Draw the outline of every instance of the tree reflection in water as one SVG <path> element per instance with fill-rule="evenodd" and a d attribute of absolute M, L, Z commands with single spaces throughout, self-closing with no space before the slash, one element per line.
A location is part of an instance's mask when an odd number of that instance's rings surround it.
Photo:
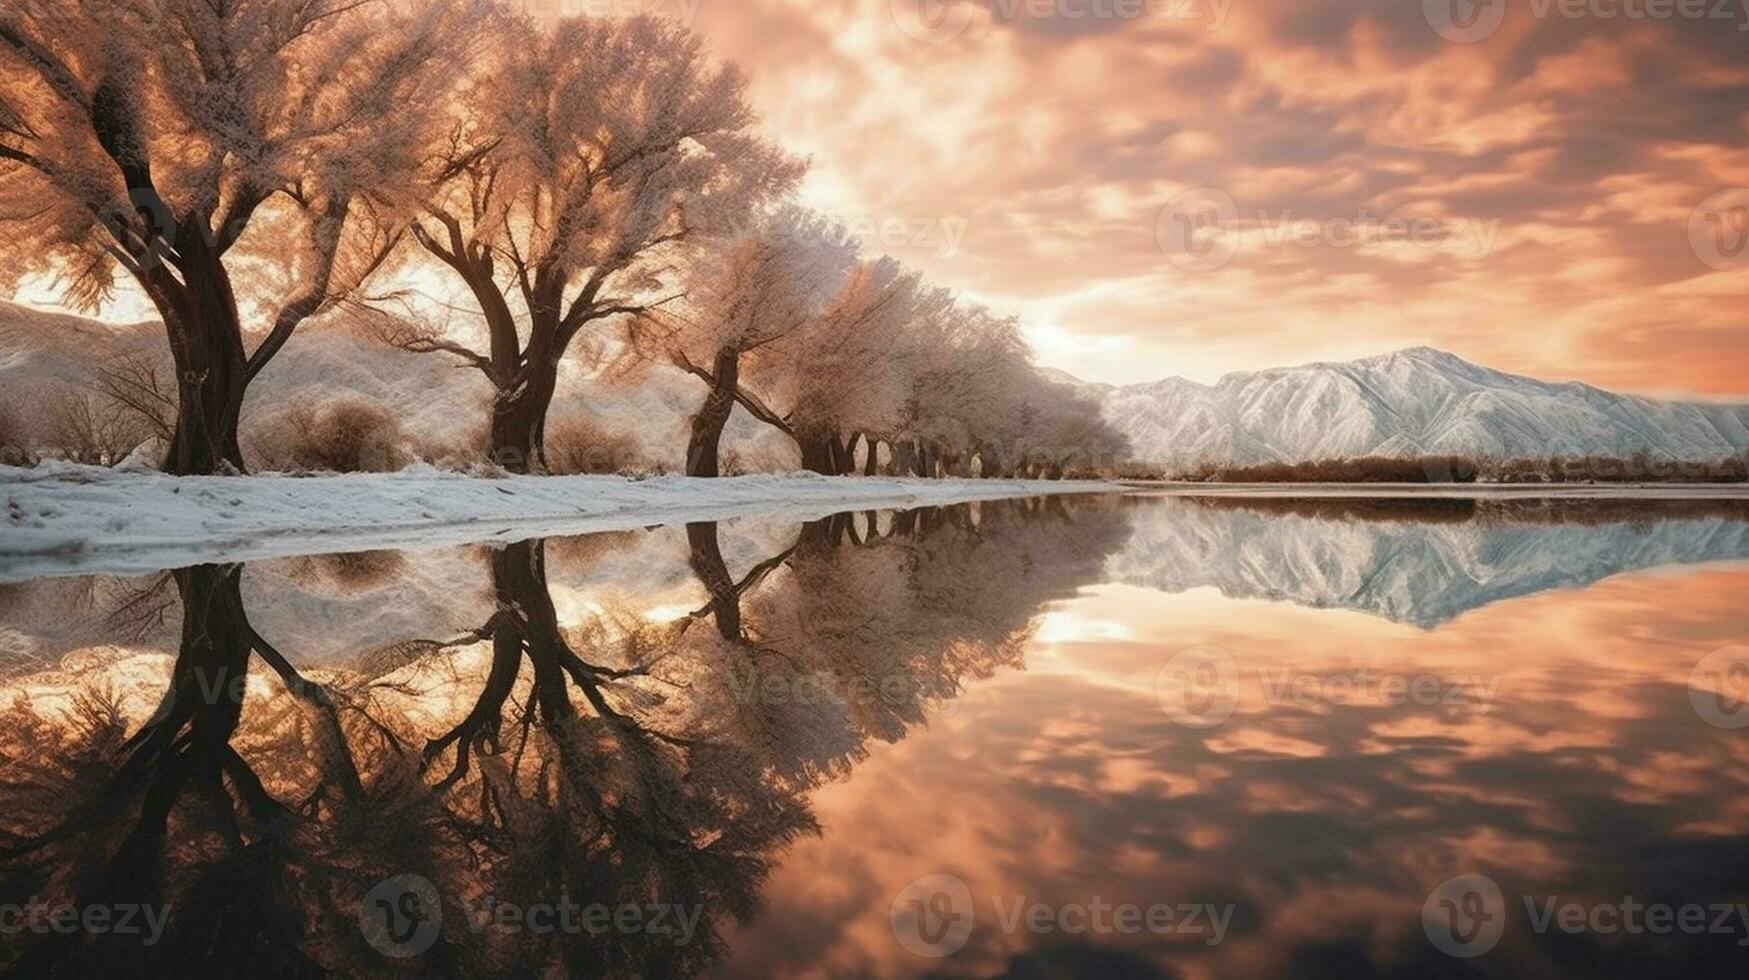
<path fill-rule="evenodd" d="M 138 936 L 27 935 L 0 948 L 0 968 L 33 976 L 113 973 L 311 975 L 343 973 L 687 975 L 721 956 L 723 929 L 754 914 L 765 877 L 788 843 L 818 830 L 807 794 L 853 767 L 871 739 L 894 741 L 951 702 L 966 683 L 1018 665 L 1039 607 L 1091 582 L 1128 533 L 1123 511 L 1050 499 L 878 515 L 843 515 L 806 525 L 788 546 L 734 575 L 712 524 L 687 527 L 688 563 L 709 601 L 693 613 L 661 622 L 611 608 L 579 622 L 562 622 L 548 578 L 546 541 L 515 544 L 486 553 L 496 610 L 477 632 L 450 639 L 401 642 L 312 682 L 250 624 L 240 590 L 241 566 L 208 566 L 174 573 L 184 622 L 161 705 L 132 732 L 114 692 L 87 689 L 66 716 L 17 704 L 0 719 L 5 805 L 0 827 L 0 902 L 170 905 L 164 941 L 144 948 Z M 402 962 L 381 956 L 359 929 L 360 902 L 375 884 L 400 874 L 427 877 L 443 899 L 441 935 L 424 954 Z M 495 903 L 698 909 L 696 934 L 545 934 L 480 925 Z M 486 663 L 476 673 L 457 665 L 482 644 Z"/>

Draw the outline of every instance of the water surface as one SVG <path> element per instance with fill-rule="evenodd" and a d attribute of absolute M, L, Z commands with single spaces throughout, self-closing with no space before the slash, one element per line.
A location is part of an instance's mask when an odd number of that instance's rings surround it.
<path fill-rule="evenodd" d="M 1025 501 L 850 515 L 810 523 L 734 522 L 417 553 L 377 552 L 186 569 L 147 577 L 37 580 L 0 591 L 0 969 L 34 976 L 245 971 L 266 975 L 895 976 L 1736 976 L 1749 956 L 1749 795 L 1743 793 L 1749 742 L 1749 519 L 1733 504 L 1208 501 L 1131 497 Z M 162 910 L 161 934 L 12 929 L 3 912 L 31 906 Z"/>

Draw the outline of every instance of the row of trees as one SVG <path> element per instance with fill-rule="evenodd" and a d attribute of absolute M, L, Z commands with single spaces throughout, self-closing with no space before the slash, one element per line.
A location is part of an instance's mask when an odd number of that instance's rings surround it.
<path fill-rule="evenodd" d="M 491 0 L 25 0 L 0 14 L 0 269 L 15 289 L 29 275 L 58 275 L 70 304 L 96 309 L 125 275 L 157 306 L 174 360 L 178 407 L 164 468 L 178 474 L 243 470 L 239 428 L 248 386 L 311 318 L 369 313 L 393 346 L 459 358 L 491 381 L 490 456 L 513 472 L 544 471 L 547 415 L 568 352 L 612 349 L 629 362 L 677 365 L 707 388 L 689 436 L 688 473 L 717 475 L 721 433 L 736 405 L 793 438 L 808 469 L 864 472 L 1024 474 L 1060 475 L 1073 456 L 1120 457 L 1124 445 L 1070 389 L 1040 379 L 1014 322 L 960 301 L 889 259 L 865 257 L 845 229 L 787 203 L 806 166 L 758 134 L 740 71 L 711 61 L 697 36 L 662 18 L 569 18 L 542 25 Z M 439 274 L 469 298 L 467 330 L 439 324 L 414 286 Z"/>
<path fill-rule="evenodd" d="M 691 423 L 686 469 L 692 475 L 718 475 L 721 435 L 735 405 L 796 441 L 805 468 L 827 474 L 890 472 L 969 475 L 975 463 L 984 476 L 1063 475 L 1064 463 L 1076 457 L 1113 460 L 1128 447 L 1100 418 L 1097 406 L 1037 373 L 1016 321 L 956 299 L 949 289 L 933 286 L 889 257 L 866 258 L 843 226 L 794 206 L 779 208 L 700 263 L 682 300 L 632 319 L 629 351 L 643 363 L 670 363 L 699 380 L 709 393 Z"/>

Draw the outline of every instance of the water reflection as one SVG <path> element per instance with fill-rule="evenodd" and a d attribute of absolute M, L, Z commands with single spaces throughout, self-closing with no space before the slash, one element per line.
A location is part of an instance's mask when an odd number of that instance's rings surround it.
<path fill-rule="evenodd" d="M 1288 601 L 1308 607 L 1352 609 L 1430 628 L 1493 602 L 1555 589 L 1584 586 L 1620 573 L 1666 566 L 1749 559 L 1749 501 L 1591 502 L 1442 500 L 1160 498 L 1143 504 L 1134 539 L 1112 562 L 1113 580 L 1170 593 L 1210 587 L 1229 597 Z"/>
<path fill-rule="evenodd" d="M 1749 910 L 1732 934 L 1534 930 L 1522 901 L 1726 906 L 1749 900 L 1749 740 L 1696 714 L 1690 675 L 1706 653 L 1749 643 L 1748 570 L 1749 529 L 1735 505 L 1632 510 L 1134 500 L 1030 501 L 835 517 L 808 524 L 711 524 L 403 555 L 379 553 L 188 569 L 157 576 L 44 581 L 0 590 L 0 932 L 9 908 L 158 909 L 160 941 L 77 928 L 0 934 L 0 972 L 33 976 L 133 975 L 1114 976 L 1733 975 L 1749 946 Z M 1435 885 L 1461 874 L 1488 875 L 1511 904 L 1497 949 L 1461 961 L 1431 943 L 1422 914 Z M 1219 650 L 1232 673 L 1215 723 L 1189 726 L 1167 700 L 1174 661 L 1185 650 Z M 1065 929 L 1098 905 L 1213 909 L 1192 930 Z M 902 902 L 912 881 L 955 879 L 972 902 L 963 934 L 916 916 L 958 908 Z M 1390 696 L 1389 681 L 1428 681 L 1429 696 Z M 953 947 L 904 940 L 918 924 Z"/>
<path fill-rule="evenodd" d="M 417 568 L 431 556 L 360 556 L 275 563 L 265 579 L 289 586 L 263 619 L 287 626 L 283 652 L 250 617 L 262 584 L 238 566 L 206 566 L 138 583 L 47 584 L 10 597 L 29 609 L 12 641 L 37 660 L 104 632 L 110 644 L 78 651 L 54 672 L 7 666 L 16 700 L 0 721 L 6 804 L 0 823 L 0 906 L 169 910 L 162 937 L 27 928 L 0 943 L 0 966 L 32 976 L 208 972 L 304 975 L 381 973 L 691 975 L 724 955 L 724 930 L 752 919 L 773 862 L 797 839 L 820 832 L 808 794 L 865 758 L 870 741 L 895 742 L 950 704 L 966 683 L 1018 665 L 1039 609 L 1091 582 L 1127 533 L 1127 517 L 1113 508 L 1051 500 L 837 517 L 807 525 L 746 567 L 730 568 L 751 547 L 710 524 L 684 528 L 684 564 L 704 601 L 695 608 L 621 602 L 589 585 L 589 570 L 626 551 L 626 539 L 529 542 L 473 550 L 438 561 L 478 567 L 483 587 L 472 596 L 451 590 L 467 573 Z M 334 610 L 397 604 L 411 589 L 442 633 L 385 632 L 400 614 L 373 608 L 355 631 Z M 580 571 L 581 589 L 549 579 L 554 558 Z M 46 622 L 70 607 L 88 613 L 58 635 Z M 155 683 L 160 700 L 143 719 L 132 708 Z"/>

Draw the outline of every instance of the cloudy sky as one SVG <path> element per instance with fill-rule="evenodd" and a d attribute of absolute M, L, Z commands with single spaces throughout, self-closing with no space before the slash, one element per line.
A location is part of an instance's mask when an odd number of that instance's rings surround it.
<path fill-rule="evenodd" d="M 768 130 L 815 161 L 806 197 L 941 281 L 1022 318 L 1043 362 L 1091 379 L 1124 383 L 1178 374 L 1211 381 L 1222 373 L 1431 344 L 1502 369 L 1644 392 L 1749 393 L 1749 248 L 1749 164 L 1749 0 L 1335 0 L 528 0 L 531 6 L 638 7 L 688 19 L 722 54 L 746 65 Z"/>

